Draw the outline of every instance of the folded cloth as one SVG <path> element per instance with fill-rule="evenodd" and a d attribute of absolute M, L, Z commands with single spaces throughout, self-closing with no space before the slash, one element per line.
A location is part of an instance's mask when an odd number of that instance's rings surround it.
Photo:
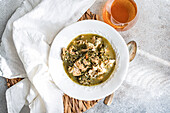
<path fill-rule="evenodd" d="M 25 77 L 25 80 L 23 80 L 19 83 L 12 87 L 8 89 L 6 94 L 8 107 L 8 113 L 18 113 L 21 109 L 24 104 L 28 103 L 32 113 L 41 113 L 45 112 L 50 113 L 59 113 L 63 112 L 63 108 L 62 91 L 60 91 L 54 83 L 50 75 L 48 68 L 48 58 L 50 46 L 53 40 L 59 31 L 64 27 L 72 23 L 77 21 L 86 10 L 93 4 L 95 0 L 49 0 L 26 0 L 22 5 L 14 14 L 9 21 L 3 35 L 2 40 L 2 48 L 3 52 L 1 52 L 1 56 L 4 60 L 6 57 L 5 63 L 0 62 L 2 67 L 4 63 L 7 67 L 6 62 L 9 66 L 8 70 L 7 68 L 1 68 L 2 71 L 7 70 L 7 74 L 3 72 L 3 76 L 8 78 Z M 16 96 L 20 95 L 19 98 Z"/>
<path fill-rule="evenodd" d="M 13 22 L 27 13 L 35 7 L 40 1 L 41 0 L 25 0 L 22 4 L 15 12 L 8 21 L 6 27 L 2 36 L 2 40 L 0 48 L 1 68 L 2 73 L 0 73 L 0 77 L 1 76 L 8 78 L 21 78 L 26 77 L 26 73 L 22 63 L 20 60 L 16 51 L 12 37 Z"/>
<path fill-rule="evenodd" d="M 29 105 L 30 109 L 30 112 L 33 113 L 42 113 L 46 112 L 41 98 L 40 97 L 34 86 L 32 85 L 28 79 L 29 78 L 26 78 L 24 79 L 20 82 L 10 88 L 6 91 L 7 97 L 6 95 L 6 99 L 8 103 L 7 102 L 8 113 L 19 113 L 24 105 Z"/>

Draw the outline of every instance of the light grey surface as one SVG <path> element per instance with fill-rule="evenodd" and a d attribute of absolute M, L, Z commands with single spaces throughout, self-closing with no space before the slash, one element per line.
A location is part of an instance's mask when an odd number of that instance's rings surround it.
<path fill-rule="evenodd" d="M 7 86 L 6 87 L 6 82 L 4 78 L 0 77 L 0 113 L 6 113 L 7 109 L 6 104 L 5 93 Z"/>
<path fill-rule="evenodd" d="M 22 0 L 0 0 L 0 38 L 2 36 L 4 29 L 8 20 L 11 16 L 14 11 L 15 11 L 17 7 L 19 7 L 22 2 Z"/>
<path fill-rule="evenodd" d="M 137 24 L 131 29 L 127 31 L 119 33 L 122 35 L 126 42 L 128 42 L 131 40 L 135 40 L 138 45 L 138 53 L 135 59 L 130 64 L 128 73 L 126 79 L 122 85 L 115 93 L 113 103 L 109 106 L 104 105 L 102 100 L 93 108 L 87 111 L 86 113 L 130 113 L 134 113 L 138 112 L 143 113 L 147 112 L 150 113 L 170 113 L 170 52 L 170 0 L 136 0 L 138 4 L 140 15 Z M 6 23 L 10 16 L 14 11 L 21 3 L 22 0 L 0 0 L 0 38 L 3 31 Z M 7 113 L 5 97 L 6 84 L 4 79 L 0 77 L 0 113 Z M 91 10 L 95 13 L 99 14 L 101 18 L 102 10 L 103 6 L 106 0 L 96 0 L 96 3 L 92 6 Z M 27 113 L 29 111 L 27 108 L 23 108 L 23 113 Z"/>
<path fill-rule="evenodd" d="M 10 17 L 17 7 L 19 7 L 22 1 L 23 0 L 0 0 L 0 41 L 2 36 L 2 35 L 5 28 L 7 22 Z M 7 88 L 5 79 L 1 77 L 0 78 L 0 113 L 7 113 L 7 109 L 6 102 L 5 93 Z"/>

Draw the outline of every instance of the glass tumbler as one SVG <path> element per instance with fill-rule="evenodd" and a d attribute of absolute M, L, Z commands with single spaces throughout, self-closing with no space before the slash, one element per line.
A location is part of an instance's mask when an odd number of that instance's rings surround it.
<path fill-rule="evenodd" d="M 138 13 L 137 6 L 136 2 L 133 0 L 108 0 L 105 4 L 104 8 L 103 9 L 103 18 L 104 22 L 110 25 L 118 31 L 125 31 L 129 29 L 134 26 L 137 21 L 138 17 Z"/>

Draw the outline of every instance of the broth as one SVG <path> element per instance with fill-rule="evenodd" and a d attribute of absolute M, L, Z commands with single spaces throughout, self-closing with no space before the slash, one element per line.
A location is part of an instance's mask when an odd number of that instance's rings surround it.
<path fill-rule="evenodd" d="M 115 67 L 116 61 L 115 63 L 116 55 L 111 45 L 108 40 L 101 36 L 94 34 L 82 34 L 78 36 L 69 43 L 68 47 L 63 50 L 62 54 L 63 64 L 65 71 L 71 80 L 72 80 L 76 83 L 80 84 L 81 85 L 90 86 L 97 85 L 104 82 L 105 81 L 109 78 Z M 91 44 L 91 49 L 87 50 L 88 49 L 88 45 L 86 48 L 85 45 L 89 44 Z M 95 44 L 99 44 L 97 42 L 100 38 L 101 43 L 100 44 L 95 46 Z M 82 45 L 76 42 L 84 42 L 84 46 L 83 44 Z M 106 71 L 100 71 L 102 70 L 101 66 Z M 94 41 L 94 37 L 96 38 L 95 43 L 93 43 Z M 93 63 L 93 59 L 97 59 L 98 60 L 94 60 L 95 62 L 94 61 Z M 69 48 L 74 48 L 73 47 L 77 49 L 71 49 Z M 88 56 L 88 57 L 85 56 L 89 55 Z M 77 73 L 75 72 L 76 70 L 77 72 Z M 63 54 L 66 53 L 65 55 Z M 93 50 L 92 48 L 93 46 Z M 77 57 L 76 55 L 77 53 Z"/>

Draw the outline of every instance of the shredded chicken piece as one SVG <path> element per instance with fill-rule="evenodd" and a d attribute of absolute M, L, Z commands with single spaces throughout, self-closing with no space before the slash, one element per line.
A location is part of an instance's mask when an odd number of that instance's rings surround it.
<path fill-rule="evenodd" d="M 88 42 L 87 44 L 86 42 L 87 48 L 88 49 L 93 49 L 95 47 L 92 43 Z"/>
<path fill-rule="evenodd" d="M 97 47 L 101 44 L 102 40 L 101 38 L 97 38 L 96 41 L 95 45 L 96 43 L 96 47 Z"/>
<path fill-rule="evenodd" d="M 69 49 L 69 53 L 72 55 L 75 55 L 75 52 L 72 51 L 76 48 L 72 45 Z"/>
<path fill-rule="evenodd" d="M 91 77 L 95 77 L 94 76 L 96 72 L 96 70 L 92 69 L 93 70 L 89 70 L 88 72 Z"/>
<path fill-rule="evenodd" d="M 67 48 L 66 50 L 66 48 L 62 48 L 62 54 L 65 55 L 66 55 Z"/>
<path fill-rule="evenodd" d="M 73 68 L 71 67 L 69 67 L 68 70 L 69 73 L 73 73 Z"/>
<path fill-rule="evenodd" d="M 73 68 L 73 76 L 80 76 L 81 74 L 81 72 L 78 68 L 74 67 Z"/>
<path fill-rule="evenodd" d="M 75 42 L 79 45 L 85 44 L 85 41 L 81 40 L 79 40 Z"/>
<path fill-rule="evenodd" d="M 89 51 L 89 49 L 82 49 L 81 52 L 85 52 Z"/>
<path fill-rule="evenodd" d="M 99 57 L 97 56 L 93 58 L 91 58 L 92 62 L 98 64 L 100 61 Z"/>
<path fill-rule="evenodd" d="M 99 75 L 103 74 L 107 72 L 106 68 L 102 68 L 101 72 L 98 72 L 98 76 Z"/>
<path fill-rule="evenodd" d="M 101 80 L 105 77 L 102 76 L 98 76 L 100 77 L 97 77 L 97 79 Z"/>
<path fill-rule="evenodd" d="M 92 39 L 92 43 L 95 44 L 96 38 L 96 36 L 93 36 Z"/>
<path fill-rule="evenodd" d="M 82 72 L 88 71 L 86 70 L 90 67 L 88 66 L 86 67 L 80 70 L 82 70 Z"/>
<path fill-rule="evenodd" d="M 66 57 L 66 53 L 69 51 L 65 48 L 62 48 L 62 55 L 61 53 L 62 60 L 67 60 L 65 59 Z"/>
<path fill-rule="evenodd" d="M 85 65 L 90 65 L 91 63 L 85 59 L 83 59 L 84 66 Z"/>
<path fill-rule="evenodd" d="M 109 60 L 108 64 L 109 66 L 113 66 L 113 65 L 115 61 L 114 59 L 110 60 Z"/>

